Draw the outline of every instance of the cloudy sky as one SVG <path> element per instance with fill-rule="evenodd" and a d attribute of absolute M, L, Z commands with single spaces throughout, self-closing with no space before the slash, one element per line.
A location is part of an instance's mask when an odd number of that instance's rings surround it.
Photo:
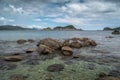
<path fill-rule="evenodd" d="M 50 27 L 52 28 L 56 26 L 63 26 L 71 24 L 72 25 L 76 26 L 76 28 L 81 28 L 87 30 L 94 30 L 103 29 L 103 27 L 107 27 L 107 26 L 111 27 L 115 27 L 120 26 L 120 0 L 0 0 L 0 25 L 18 25 L 26 27 L 34 27 L 39 28 Z"/>

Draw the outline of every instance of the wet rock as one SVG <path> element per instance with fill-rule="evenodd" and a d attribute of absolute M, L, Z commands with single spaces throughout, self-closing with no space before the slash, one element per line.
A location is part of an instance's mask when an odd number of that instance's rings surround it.
<path fill-rule="evenodd" d="M 91 40 L 90 43 L 91 46 L 96 46 L 98 44 L 93 40 Z"/>
<path fill-rule="evenodd" d="M 32 39 L 28 39 L 28 42 L 31 43 L 36 42 Z"/>
<path fill-rule="evenodd" d="M 47 70 L 50 72 L 58 72 L 63 71 L 64 67 L 64 65 L 62 64 L 54 64 L 49 66 L 48 66 Z"/>
<path fill-rule="evenodd" d="M 0 61 L 0 70 L 11 70 L 16 69 L 17 65 L 13 64 L 14 63 L 9 63 L 2 61 Z"/>
<path fill-rule="evenodd" d="M 26 53 L 31 53 L 37 50 L 34 48 L 28 48 L 26 51 Z"/>
<path fill-rule="evenodd" d="M 93 40 L 88 40 L 84 41 L 82 45 L 83 45 L 83 47 L 96 46 L 98 44 Z"/>
<path fill-rule="evenodd" d="M 23 44 L 27 42 L 27 40 L 22 39 L 20 39 L 18 40 L 17 41 L 18 44 Z"/>
<path fill-rule="evenodd" d="M 25 79 L 29 76 L 25 76 L 21 74 L 15 74 L 11 76 L 10 75 L 10 80 L 27 80 Z"/>
<path fill-rule="evenodd" d="M 63 45 L 64 46 L 70 46 L 69 40 L 64 40 Z"/>
<path fill-rule="evenodd" d="M 115 30 L 111 33 L 114 34 L 120 34 L 120 31 L 119 30 Z"/>
<path fill-rule="evenodd" d="M 62 43 L 57 40 L 51 38 L 48 38 L 40 40 L 37 46 L 41 45 L 39 44 L 45 45 L 55 50 L 58 49 L 60 49 L 62 45 Z"/>
<path fill-rule="evenodd" d="M 82 56 L 78 54 L 74 54 L 73 57 L 73 59 L 76 59 L 81 57 Z"/>
<path fill-rule="evenodd" d="M 81 38 L 80 38 L 75 37 L 71 39 L 69 40 L 76 41 L 81 40 Z"/>
<path fill-rule="evenodd" d="M 88 38 L 81 38 L 80 40 L 84 42 L 90 39 Z"/>
<path fill-rule="evenodd" d="M 94 80 L 120 80 L 120 78 L 108 75 L 107 75 L 104 73 L 100 73 L 98 78 Z"/>
<path fill-rule="evenodd" d="M 40 44 L 38 48 L 38 52 L 41 54 L 49 54 L 53 53 L 53 49 L 48 46 Z"/>
<path fill-rule="evenodd" d="M 24 57 L 20 55 L 16 55 L 12 56 L 5 56 L 4 59 L 6 61 L 10 61 L 15 62 L 20 61 L 24 59 Z"/>
<path fill-rule="evenodd" d="M 71 42 L 70 46 L 73 48 L 81 48 L 82 46 L 82 44 L 76 41 L 77 42 Z"/>
<path fill-rule="evenodd" d="M 69 46 L 66 46 L 62 47 L 61 51 L 62 49 L 62 54 L 66 56 L 71 56 L 73 53 L 72 48 L 68 47 Z"/>
<path fill-rule="evenodd" d="M 82 45 L 84 46 L 82 47 L 89 47 L 91 44 L 90 40 L 85 40 L 87 41 L 84 41 Z"/>

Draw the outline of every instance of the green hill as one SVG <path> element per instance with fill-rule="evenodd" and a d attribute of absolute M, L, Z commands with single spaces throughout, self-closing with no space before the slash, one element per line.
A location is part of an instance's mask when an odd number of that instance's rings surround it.
<path fill-rule="evenodd" d="M 26 30 L 30 28 L 24 28 L 20 26 L 16 26 L 8 25 L 1 25 L 0 28 L 0 30 Z"/>

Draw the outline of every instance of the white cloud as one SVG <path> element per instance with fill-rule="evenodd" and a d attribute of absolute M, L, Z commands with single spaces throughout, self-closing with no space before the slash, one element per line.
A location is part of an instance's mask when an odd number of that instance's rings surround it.
<path fill-rule="evenodd" d="M 20 7 L 18 8 L 13 5 L 10 4 L 9 6 L 12 10 L 13 12 L 20 13 L 20 14 L 24 13 L 24 11 L 22 7 Z"/>
<path fill-rule="evenodd" d="M 40 19 L 33 19 L 33 21 L 37 21 L 38 22 L 43 21 Z"/>
<path fill-rule="evenodd" d="M 1 23 L 6 24 L 8 22 L 14 22 L 16 20 L 12 19 L 9 19 L 4 17 L 0 17 L 0 22 L 3 22 Z"/>
<path fill-rule="evenodd" d="M 29 25 L 27 26 L 28 28 L 38 28 L 38 29 L 42 29 L 43 27 L 39 25 Z M 26 26 L 25 26 L 26 27 Z"/>
<path fill-rule="evenodd" d="M 63 18 L 56 18 L 51 21 L 53 21 L 59 23 L 65 23 L 74 25 L 78 25 L 82 24 L 80 25 L 84 24 L 84 19 L 79 18 L 75 18 L 67 16 Z"/>

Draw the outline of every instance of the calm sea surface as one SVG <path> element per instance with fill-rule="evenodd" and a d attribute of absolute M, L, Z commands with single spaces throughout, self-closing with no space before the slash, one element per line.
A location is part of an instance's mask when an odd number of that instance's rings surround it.
<path fill-rule="evenodd" d="M 35 43 L 31 44 L 18 45 L 16 42 L 16 40 L 21 39 L 33 39 L 37 41 L 37 40 L 50 37 L 53 38 L 58 39 L 62 39 L 60 40 L 74 37 L 87 37 L 96 41 L 98 45 L 96 48 L 96 50 L 101 51 L 105 53 L 111 53 L 108 55 L 113 55 L 120 56 L 120 35 L 112 35 L 111 32 L 112 31 L 47 31 L 31 30 L 25 30 L 21 31 L 19 30 L 17 31 L 0 31 L 0 53 L 9 53 L 13 51 L 13 52 L 16 51 L 22 51 L 29 47 L 36 47 L 36 44 Z M 106 38 L 107 36 L 113 36 L 113 38 Z M 103 54 L 106 55 L 108 54 Z"/>
<path fill-rule="evenodd" d="M 41 39 L 49 37 L 57 39 L 62 39 L 76 37 L 87 37 L 95 39 L 102 39 L 103 37 L 111 35 L 111 31 L 46 31 L 32 30 L 22 30 L 24 31 L 19 30 L 17 31 L 0 31 L 0 40 L 9 41 L 13 41 L 19 39 Z"/>

